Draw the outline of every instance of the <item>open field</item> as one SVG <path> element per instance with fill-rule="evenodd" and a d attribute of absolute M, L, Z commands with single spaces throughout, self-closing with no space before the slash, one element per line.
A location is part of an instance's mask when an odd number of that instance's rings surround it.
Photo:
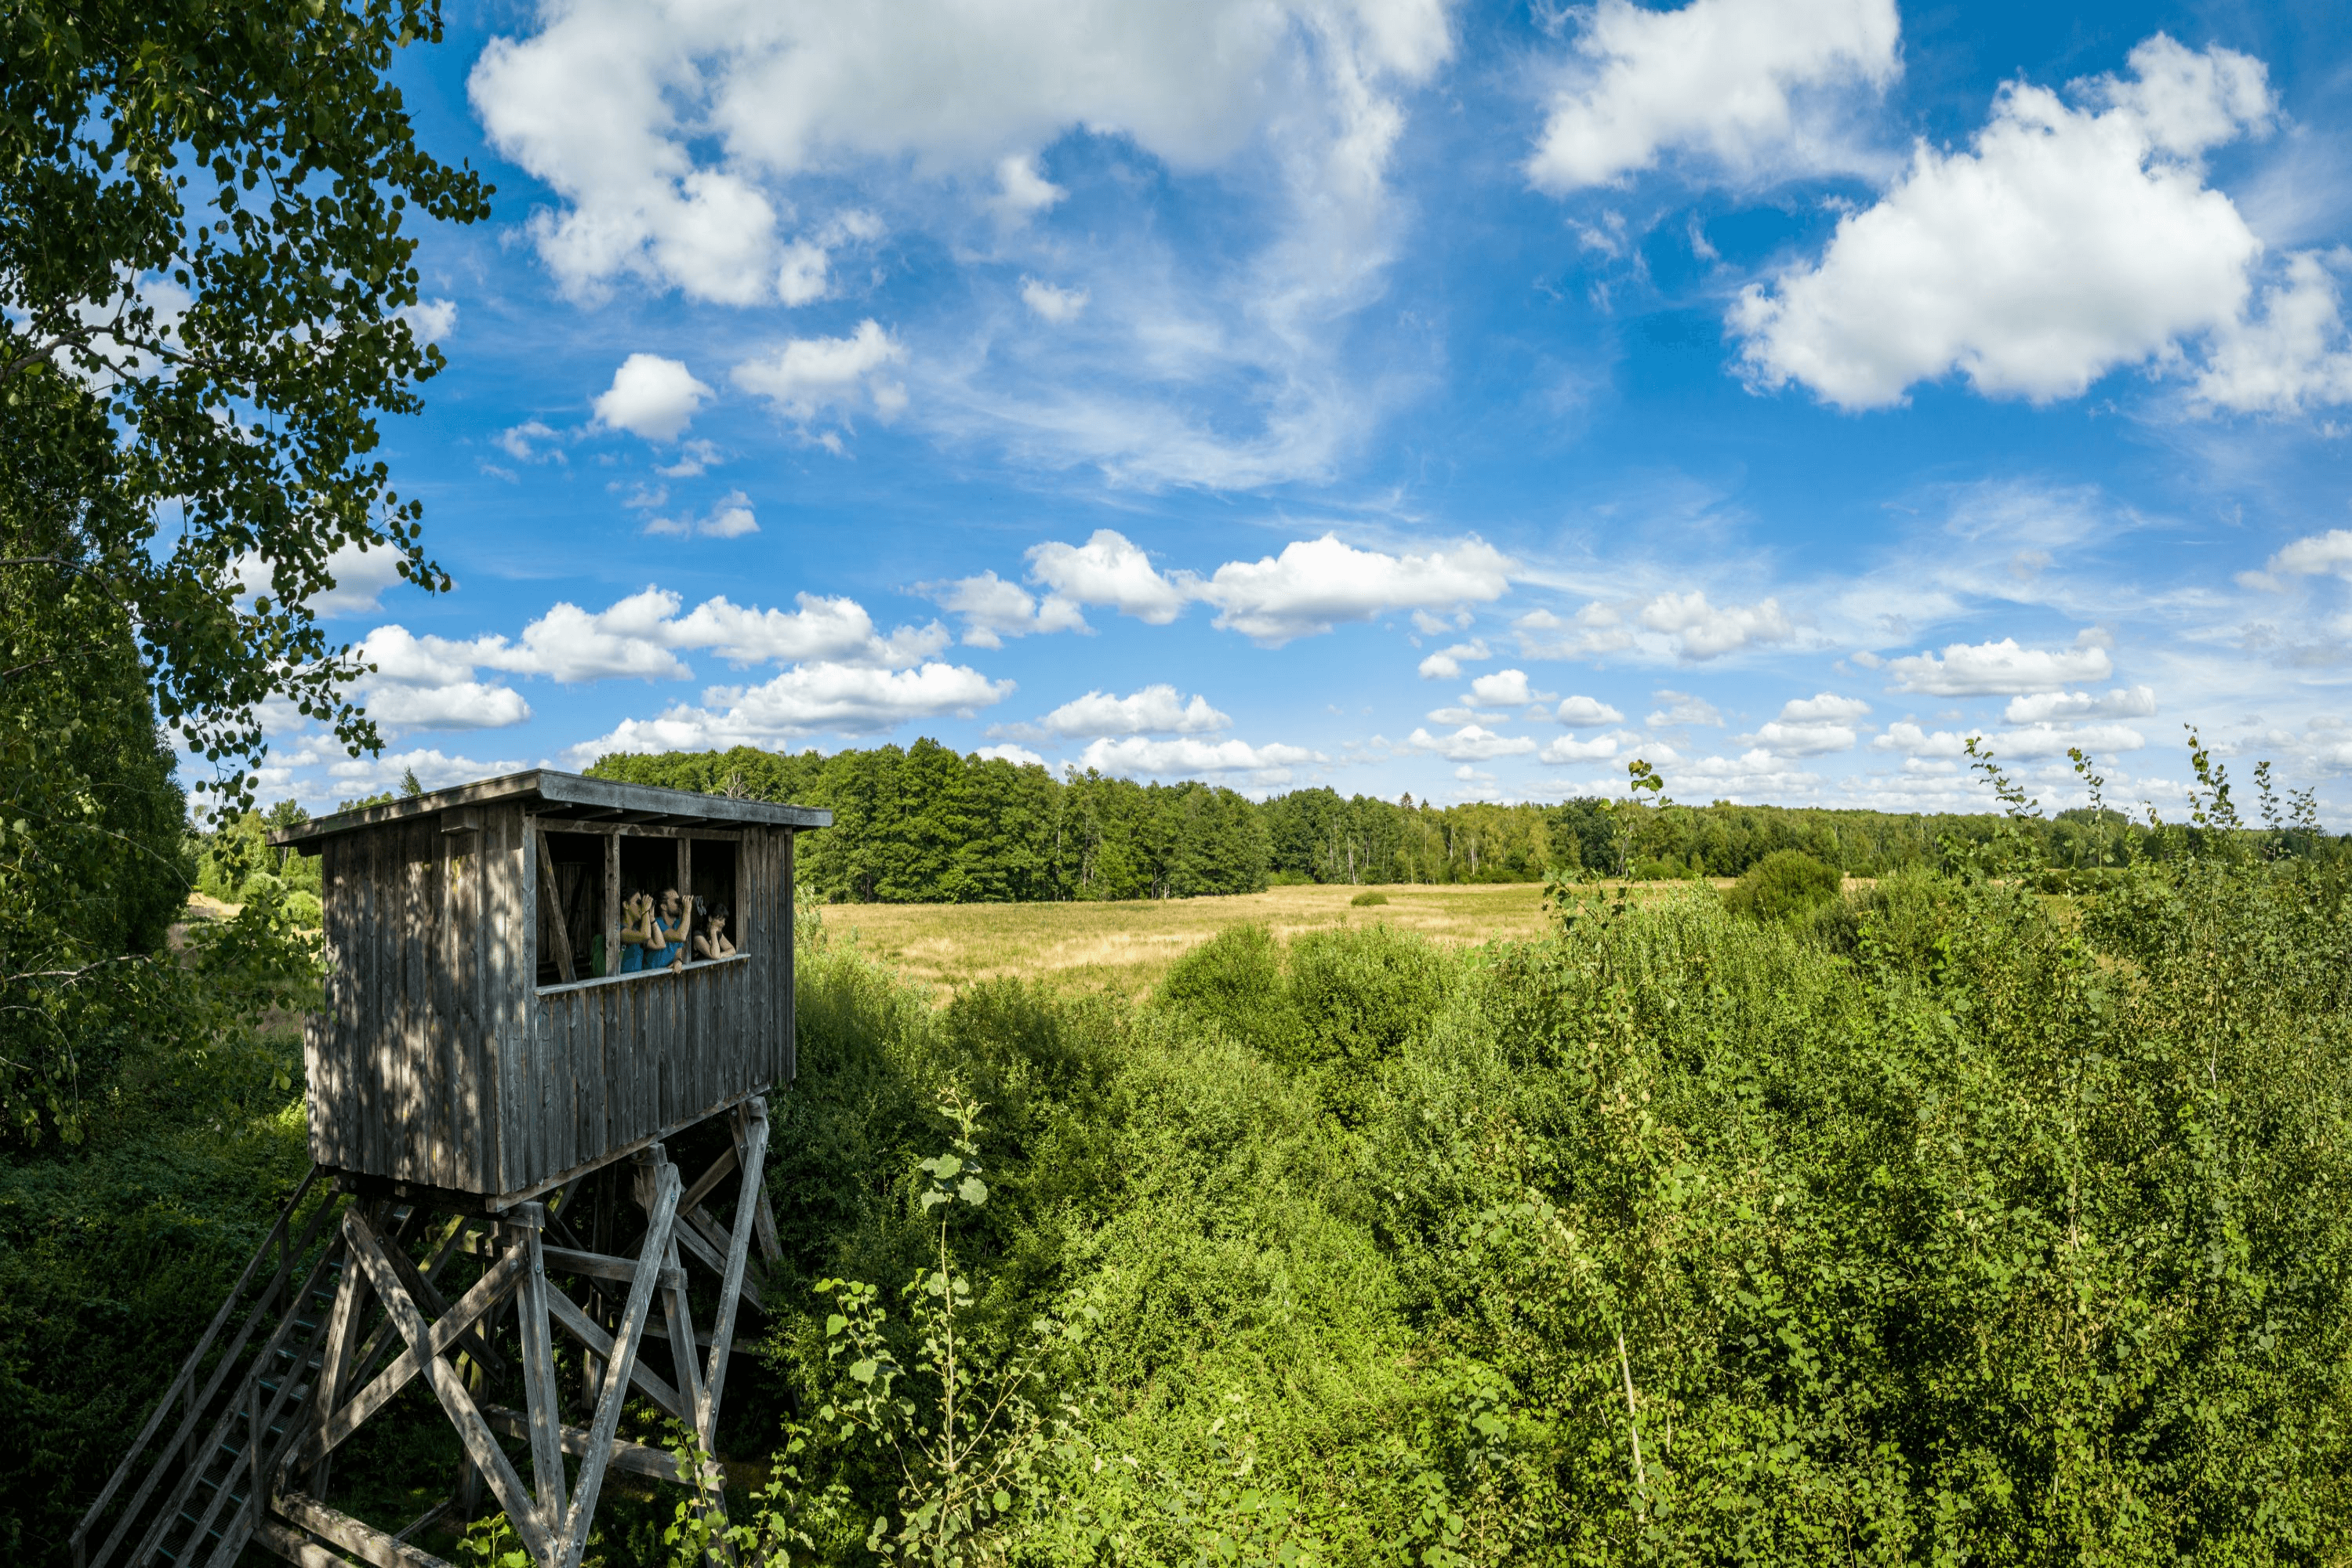
<path fill-rule="evenodd" d="M 1384 923 L 1457 945 L 1533 937 L 1546 927 L 1538 884 L 1387 886 L 1373 890 L 1349 885 L 1287 886 L 1255 894 L 1171 900 L 1004 904 L 840 904 L 824 906 L 822 916 L 829 941 L 849 944 L 920 981 L 940 986 L 943 1003 L 958 985 L 1008 976 L 1042 980 L 1073 990 L 1108 990 L 1139 998 L 1155 985 L 1180 955 L 1230 926 L 1248 922 L 1267 925 L 1280 940 L 1304 931 Z M 1355 908 L 1352 898 L 1369 890 L 1385 894 L 1387 904 Z"/>
<path fill-rule="evenodd" d="M 1387 924 L 1460 945 L 1533 936 L 1545 924 L 1538 884 L 1537 883 L 1365 888 L 1345 885 L 1285 886 L 1256 894 L 1166 900 L 1002 904 L 841 904 L 824 906 L 823 917 L 829 941 L 850 944 L 916 979 L 942 986 L 941 1002 L 955 987 L 985 979 L 1017 975 L 1077 990 L 1107 989 L 1135 997 L 1151 989 L 1179 956 L 1232 925 L 1259 922 L 1285 940 L 1297 932 L 1349 925 Z M 1387 904 L 1353 908 L 1349 900 L 1370 889 L 1386 894 Z"/>

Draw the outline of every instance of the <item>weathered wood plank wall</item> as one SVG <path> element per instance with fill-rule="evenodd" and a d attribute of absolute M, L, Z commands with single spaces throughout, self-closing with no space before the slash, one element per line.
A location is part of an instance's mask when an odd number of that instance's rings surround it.
<path fill-rule="evenodd" d="M 326 1167 L 489 1194 L 519 1193 L 774 1085 L 793 1075 L 792 832 L 749 826 L 735 846 L 735 960 L 539 991 L 538 858 L 544 843 L 521 804 L 490 804 L 451 824 L 435 816 L 394 822 L 331 837 L 320 846 L 330 975 L 324 1006 L 304 1027 L 314 1157 Z M 617 924 L 617 851 L 610 853 L 599 893 L 606 920 Z M 681 875 L 688 869 L 692 841 L 678 836 Z"/>

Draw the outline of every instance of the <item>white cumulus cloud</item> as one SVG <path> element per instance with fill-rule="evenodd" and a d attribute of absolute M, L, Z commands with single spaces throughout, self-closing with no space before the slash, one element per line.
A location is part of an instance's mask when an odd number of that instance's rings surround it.
<path fill-rule="evenodd" d="M 416 686 L 389 683 L 371 683 L 362 688 L 360 700 L 370 718 L 391 731 L 497 729 L 528 721 L 533 712 L 521 694 L 510 688 L 463 681 L 445 686 Z"/>
<path fill-rule="evenodd" d="M 1668 636 L 1678 657 L 1693 661 L 1715 658 L 1754 644 L 1785 642 L 1794 635 L 1794 629 L 1775 599 L 1769 597 L 1752 605 L 1711 605 L 1703 591 L 1695 590 L 1685 594 L 1665 593 L 1643 606 L 1639 618 L 1643 626 Z"/>
<path fill-rule="evenodd" d="M 965 623 L 963 640 L 968 646 L 1000 648 L 1005 637 L 1017 637 L 1037 633 L 1090 630 L 1076 605 L 1058 595 L 1048 595 L 1042 602 L 1017 584 L 1002 580 L 991 569 L 974 576 L 944 583 L 920 584 L 920 589 Z"/>
<path fill-rule="evenodd" d="M 696 378 L 683 363 L 646 353 L 633 353 L 616 370 L 610 388 L 593 400 L 595 420 L 605 427 L 633 433 L 649 440 L 672 441 L 681 435 L 712 389 Z"/>
<path fill-rule="evenodd" d="M 1776 719 L 1760 725 L 1754 735 L 1740 737 L 1738 742 L 1782 758 L 1821 755 L 1853 749 L 1859 738 L 1854 723 L 1871 711 L 1868 702 L 1831 693 L 1820 693 L 1812 698 L 1788 700 Z"/>
<path fill-rule="evenodd" d="M 1078 760 L 1078 766 L 1118 777 L 1205 777 L 1222 779 L 1244 774 L 1250 783 L 1270 786 L 1289 783 L 1294 767 L 1327 760 L 1319 752 L 1278 742 L 1253 745 L 1234 738 L 1217 742 L 1185 736 L 1162 740 L 1131 736 L 1097 739 L 1085 748 Z"/>
<path fill-rule="evenodd" d="M 2013 697 L 2005 708 L 2004 716 L 2011 723 L 2038 723 L 2055 720 L 2091 717 L 2147 717 L 2158 711 L 2155 694 L 2151 687 L 2141 685 L 2126 688 L 2116 687 L 2103 694 L 2082 691 L 2056 691 Z"/>
<path fill-rule="evenodd" d="M 2021 647 L 2013 637 L 1995 642 L 1948 645 L 1940 655 L 1930 651 L 1892 659 L 1885 666 L 1895 689 L 1945 696 L 1969 696 L 2058 691 L 2071 685 L 2105 679 L 2112 674 L 2112 661 L 2105 647 L 2088 642 L 2068 649 L 2037 649 Z"/>
<path fill-rule="evenodd" d="M 1452 762 L 1475 762 L 1536 752 L 1537 744 L 1531 738 L 1504 736 L 1475 723 L 1467 723 L 1445 735 L 1433 735 L 1425 729 L 1416 728 L 1408 738 L 1407 745 L 1415 750 L 1433 752 Z"/>
<path fill-rule="evenodd" d="M 1584 728 L 1622 721 L 1623 714 L 1612 706 L 1589 696 L 1572 695 L 1560 701 L 1553 716 L 1559 723 L 1575 728 Z"/>
<path fill-rule="evenodd" d="M 376 611 L 381 595 L 402 581 L 399 572 L 401 554 L 392 548 L 343 544 L 330 552 L 325 567 L 333 585 L 306 601 L 312 614 L 325 619 Z M 231 570 L 239 585 L 239 599 L 275 593 L 269 573 L 258 556 L 248 554 L 239 557 Z"/>
<path fill-rule="evenodd" d="M 1646 716 L 1645 721 L 1654 728 L 1681 725 L 1701 725 L 1720 727 L 1724 722 L 1721 713 L 1713 704 L 1696 695 L 1662 688 L 1653 694 L 1662 706 Z"/>
<path fill-rule="evenodd" d="M 1034 152 L 1074 127 L 1121 137 L 1182 171 L 1217 166 L 1303 106 L 1372 130 L 1399 113 L 1382 83 L 1423 80 L 1453 48 L 1443 0 L 1354 0 L 1331 5 L 1222 0 L 1171 9 L 1088 0 L 1071 5 L 929 0 L 885 7 L 846 7 L 804 0 L 578 0 L 539 9 L 526 36 L 493 37 L 470 72 L 468 94 L 493 145 L 555 191 L 559 203 L 530 227 L 541 258 L 569 292 L 591 298 L 625 275 L 723 304 L 755 305 L 776 296 L 780 224 L 793 205 L 782 187 L 810 171 L 909 166 L 919 177 L 990 177 L 989 202 L 1008 223 L 1048 208 L 1061 194 L 1036 167 Z"/>
<path fill-rule="evenodd" d="M 1153 568 L 1145 551 L 1114 530 L 1096 531 L 1082 547 L 1055 541 L 1034 546 L 1026 553 L 1030 580 L 1043 584 L 1074 604 L 1106 606 L 1151 625 L 1167 625 L 1179 616 L 1190 596 L 1190 575 L 1165 576 Z"/>
<path fill-rule="evenodd" d="M 1187 700 L 1171 684 L 1150 685 L 1121 698 L 1096 689 L 1064 704 L 1035 721 L 1034 730 L 1059 736 L 1161 733 L 1197 734 L 1229 728 L 1232 720 L 1197 693 Z"/>
<path fill-rule="evenodd" d="M 804 424 L 829 411 L 848 413 L 867 405 L 885 422 L 896 417 L 908 405 L 905 386 L 887 374 L 888 368 L 903 363 L 907 353 L 897 339 L 869 317 L 845 337 L 793 339 L 772 353 L 743 361 L 734 367 L 730 377 L 738 386 L 766 400 L 779 415 Z"/>
<path fill-rule="evenodd" d="M 2352 580 L 2352 530 L 2336 529 L 2294 541 L 2269 559 L 2269 571 L 2297 575 L 2315 575 L 2331 574 Z"/>
<path fill-rule="evenodd" d="M 2310 406 L 2352 402 L 2352 346 L 2347 346 L 2339 290 L 2327 263 L 2343 258 L 2339 250 L 2333 258 L 2308 252 L 2286 256 L 2282 278 L 2261 291 L 2261 309 L 2221 329 L 2193 392 L 2198 402 L 2233 410 L 2291 414 Z"/>
<path fill-rule="evenodd" d="M 1532 690 L 1525 671 L 1514 668 L 1476 677 L 1464 700 L 1469 703 L 1497 706 L 1517 706 L 1553 700 L 1556 694 Z"/>
<path fill-rule="evenodd" d="M 758 522 L 747 494 L 739 489 L 721 499 L 706 515 L 657 515 L 649 519 L 644 531 L 656 536 L 734 538 L 759 531 Z"/>
<path fill-rule="evenodd" d="M 1022 297 L 1031 310 L 1045 321 L 1057 324 L 1065 324 L 1077 319 L 1088 304 L 1089 295 L 1087 289 L 1059 287 L 1033 279 L 1024 279 L 1022 286 Z"/>
<path fill-rule="evenodd" d="M 1328 534 L 1317 540 L 1293 542 L 1277 556 L 1224 563 L 1193 592 L 1221 610 L 1215 624 L 1273 647 L 1300 637 L 1329 631 L 1339 622 L 1368 620 L 1383 613 L 1416 608 L 1433 609 L 1497 599 L 1506 590 L 1513 563 L 1495 549 L 1475 539 L 1427 554 L 1395 555 L 1355 549 Z"/>
<path fill-rule="evenodd" d="M 428 343 L 441 342 L 454 336 L 460 314 L 456 301 L 443 298 L 419 300 L 400 310 L 398 316 L 409 323 L 413 334 L 418 341 Z"/>
<path fill-rule="evenodd" d="M 1483 638 L 1475 638 L 1467 642 L 1453 645 L 1431 653 L 1418 664 L 1418 672 L 1423 679 L 1455 679 L 1460 678 L 1462 663 L 1465 661 L 1484 661 L 1494 657 Z"/>
<path fill-rule="evenodd" d="M 816 733 L 877 735 L 909 721 L 950 714 L 968 714 L 1002 700 L 1015 689 L 1011 680 L 993 680 L 969 668 L 931 662 L 908 669 L 881 669 L 865 666 L 823 663 L 794 666 L 761 685 L 709 688 L 699 705 L 676 704 L 653 720 L 625 720 L 606 735 L 569 749 L 570 759 L 583 764 L 606 753 L 720 749 L 742 745 L 767 746 Z"/>
<path fill-rule="evenodd" d="M 1900 401 L 1910 384 L 1958 370 L 1980 394 L 2045 400 L 2078 395 L 2108 370 L 2177 354 L 2180 339 L 2230 328 L 2240 320 L 2261 244 L 2226 195 L 2204 185 L 2200 154 L 2266 124 L 2273 104 L 2261 62 L 2221 47 L 2198 54 L 2159 33 L 2131 52 L 2132 76 L 2081 83 L 2079 108 L 2048 89 L 2014 81 L 2001 89 L 1990 121 L 1963 152 L 1919 145 L 1909 168 L 1876 204 L 1843 218 L 1821 261 L 1748 289 L 1731 313 L 1748 374 L 1764 387 L 1799 381 L 1842 408 L 1880 407 Z"/>
<path fill-rule="evenodd" d="M 1615 735 L 1601 735 L 1582 742 L 1569 736 L 1558 737 L 1544 746 L 1537 754 L 1538 762 L 1555 764 L 1582 763 L 1615 757 L 1621 749 L 1620 740 Z"/>
<path fill-rule="evenodd" d="M 1571 620 L 1540 608 L 1518 616 L 1512 622 L 1522 658 L 1557 659 L 1590 658 L 1632 647 L 1634 638 L 1615 607 L 1596 601 L 1584 605 Z"/>
<path fill-rule="evenodd" d="M 1899 23 L 1893 0 L 1696 0 L 1672 9 L 1654 9 L 1622 0 L 1602 0 L 1585 17 L 1575 48 L 1580 59 L 1554 98 L 1528 174 L 1538 187 L 1556 192 L 1607 184 L 1655 165 L 1664 153 L 1693 153 L 1739 178 L 1842 166 L 1852 161 L 1839 145 L 1839 112 L 1853 89 L 1882 90 L 1898 73 Z"/>

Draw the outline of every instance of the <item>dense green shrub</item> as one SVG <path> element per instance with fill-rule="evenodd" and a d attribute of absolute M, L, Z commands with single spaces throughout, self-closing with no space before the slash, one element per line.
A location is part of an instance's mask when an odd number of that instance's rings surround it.
<path fill-rule="evenodd" d="M 1371 907 L 1386 905 L 1390 900 L 1385 893 L 1378 890 L 1369 890 L 1354 895 L 1349 900 L 1351 907 Z"/>
<path fill-rule="evenodd" d="M 1032 1561 L 1170 1561 L 1227 1543 L 1237 1561 L 1549 1563 L 2341 1562 L 2352 1494 L 2352 913 L 2326 868 L 2195 863 L 2136 870 L 2075 911 L 2014 884 L 1907 874 L 1814 906 L 1810 922 L 1746 920 L 1703 898 L 1580 918 L 1553 940 L 1474 954 L 1434 951 L 1390 932 L 1232 933 L 1198 951 L 1144 1014 L 1009 994 L 931 1020 L 905 1012 L 888 1057 L 915 1079 L 966 1061 L 1033 1089 L 992 1151 L 992 1182 L 1053 1169 L 975 1230 L 965 1259 L 1006 1345 L 1028 1311 L 1084 1327 L 1045 1374 L 1063 1414 L 1045 1426 L 1019 1502 L 983 1529 Z M 815 1434 L 803 1468 L 885 1503 L 866 1458 Z M 828 1387 L 814 1315 L 797 1336 L 796 1374 Z M 910 1227 L 905 1174 L 866 1224 Z M 914 1268 L 834 1231 L 824 1256 Z M 1094 1044 L 1056 1047 L 1053 1016 Z"/>
<path fill-rule="evenodd" d="M 1724 906 L 1736 914 L 1761 921 L 1786 921 L 1803 917 L 1838 897 L 1843 879 L 1837 869 L 1797 850 L 1783 850 L 1769 856 L 1744 873 L 1723 895 Z"/>
<path fill-rule="evenodd" d="M 1165 1004 L 1184 1016 L 1270 1052 L 1283 1049 L 1296 1033 L 1279 950 L 1270 931 L 1264 926 L 1247 924 L 1230 927 L 1179 959 L 1163 981 L 1160 994 Z"/>

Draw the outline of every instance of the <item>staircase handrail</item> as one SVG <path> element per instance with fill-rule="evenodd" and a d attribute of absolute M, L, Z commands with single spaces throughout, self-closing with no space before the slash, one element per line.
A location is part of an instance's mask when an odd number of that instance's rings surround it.
<path fill-rule="evenodd" d="M 68 1537 L 76 1568 L 87 1568 L 87 1538 L 148 1449 L 175 1400 L 183 1397 L 193 1384 L 205 1359 L 244 1297 L 247 1289 L 274 1247 L 281 1249 L 281 1262 L 290 1268 L 292 1248 L 286 1246 L 290 1219 L 320 1174 L 320 1167 L 314 1162 L 282 1207 L 275 1222 L 173 1381 L 157 1402 L 131 1447 Z M 181 1425 L 191 1426 L 199 1405 L 208 1403 L 220 1380 L 217 1374 L 201 1400 L 192 1403 Z"/>

